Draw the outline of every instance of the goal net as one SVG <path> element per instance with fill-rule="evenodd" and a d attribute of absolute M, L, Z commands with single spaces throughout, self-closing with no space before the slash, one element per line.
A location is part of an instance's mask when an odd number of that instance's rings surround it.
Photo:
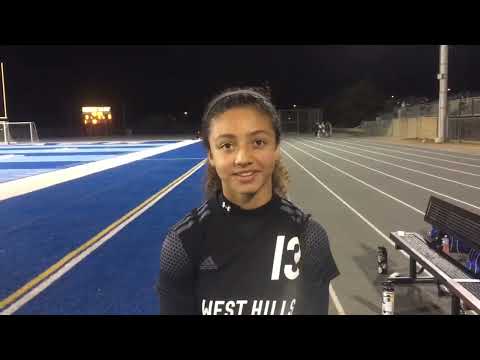
<path fill-rule="evenodd" d="M 39 141 L 37 130 L 36 126 L 34 122 L 12 122 L 0 121 L 0 144 L 7 144 L 30 143 L 34 143 Z"/>

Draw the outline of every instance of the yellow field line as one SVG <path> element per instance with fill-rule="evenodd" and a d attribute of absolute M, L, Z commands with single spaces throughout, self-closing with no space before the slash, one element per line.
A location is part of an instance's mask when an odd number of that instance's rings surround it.
<path fill-rule="evenodd" d="M 203 160 L 198 164 L 187 172 L 176 179 L 133 209 L 116 221 L 97 234 L 89 240 L 74 250 L 69 253 L 56 263 L 4 299 L 0 301 L 0 309 L 5 307 L 14 302 L 40 283 L 64 266 L 68 262 L 77 256 L 85 250 L 97 242 L 106 234 L 110 232 L 133 216 L 147 206 L 153 201 L 185 178 L 189 176 L 204 164 L 207 160 Z"/>

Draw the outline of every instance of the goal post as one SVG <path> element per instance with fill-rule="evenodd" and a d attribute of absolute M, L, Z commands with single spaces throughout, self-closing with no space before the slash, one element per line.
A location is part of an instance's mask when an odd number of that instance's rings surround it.
<path fill-rule="evenodd" d="M 36 126 L 34 122 L 12 122 L 0 121 L 0 144 L 7 144 L 30 143 L 35 143 L 39 141 L 38 133 Z"/>
<path fill-rule="evenodd" d="M 5 121 L 8 119 L 7 112 L 7 107 L 5 90 L 5 86 L 4 67 L 3 62 L 0 62 L 0 121 Z"/>

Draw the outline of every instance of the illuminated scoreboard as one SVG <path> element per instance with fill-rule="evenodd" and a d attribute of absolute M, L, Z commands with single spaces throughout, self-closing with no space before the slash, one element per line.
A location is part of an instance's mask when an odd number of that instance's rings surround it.
<path fill-rule="evenodd" d="M 84 127 L 86 131 L 87 135 L 92 136 L 105 135 L 109 135 L 112 126 L 112 115 L 110 106 L 97 106 L 95 107 L 89 106 L 85 107 L 82 107 L 82 119 Z"/>
<path fill-rule="evenodd" d="M 112 107 L 106 106 L 102 107 L 82 107 L 83 120 L 85 125 L 90 125 L 88 124 L 94 125 L 111 122 L 112 119 L 111 108 Z"/>

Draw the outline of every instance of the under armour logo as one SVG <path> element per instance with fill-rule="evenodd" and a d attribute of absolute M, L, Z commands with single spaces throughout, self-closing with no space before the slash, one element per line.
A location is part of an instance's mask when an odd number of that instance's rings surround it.
<path fill-rule="evenodd" d="M 224 201 L 222 204 L 222 208 L 224 208 L 228 211 L 226 212 L 230 212 L 231 207 L 228 205 L 228 207 Z"/>

